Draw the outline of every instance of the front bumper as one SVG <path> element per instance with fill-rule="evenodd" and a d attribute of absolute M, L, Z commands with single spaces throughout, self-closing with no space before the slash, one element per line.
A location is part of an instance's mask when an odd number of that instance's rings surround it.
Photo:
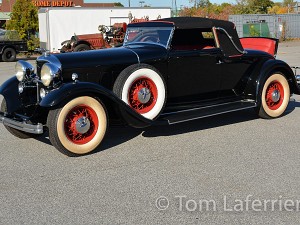
<path fill-rule="evenodd" d="M 36 134 L 40 134 L 44 133 L 43 125 L 39 123 L 36 125 L 30 124 L 25 121 L 17 121 L 17 120 L 6 117 L 5 113 L 1 112 L 0 113 L 0 123 L 2 123 L 7 126 L 24 132 L 29 133 Z"/>

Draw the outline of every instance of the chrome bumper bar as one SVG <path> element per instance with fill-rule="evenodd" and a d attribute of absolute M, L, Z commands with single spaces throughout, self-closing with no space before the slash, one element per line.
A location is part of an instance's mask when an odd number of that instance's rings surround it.
<path fill-rule="evenodd" d="M 5 117 L 4 113 L 0 112 L 0 123 L 2 123 L 7 126 L 27 133 L 37 134 L 41 134 L 44 132 L 43 127 L 43 125 L 39 123 L 40 124 L 35 125 L 29 124 L 25 122 L 21 122 Z"/>

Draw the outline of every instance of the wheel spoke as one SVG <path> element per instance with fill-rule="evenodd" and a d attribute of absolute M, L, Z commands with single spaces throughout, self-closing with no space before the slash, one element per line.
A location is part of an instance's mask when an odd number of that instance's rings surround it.
<path fill-rule="evenodd" d="M 128 97 L 129 105 L 138 112 L 141 113 L 146 113 L 150 111 L 155 105 L 157 98 L 157 89 L 155 83 L 150 79 L 146 77 L 142 77 L 134 81 L 129 90 L 129 95 Z M 143 96 L 144 99 L 140 99 L 139 94 Z M 150 95 L 150 97 L 147 96 Z M 149 99 L 146 98 L 148 97 Z"/>
<path fill-rule="evenodd" d="M 276 81 L 274 81 L 267 87 L 265 99 L 267 105 L 271 110 L 275 110 L 279 108 L 282 104 L 284 97 L 284 91 L 283 87 L 280 82 Z"/>
<path fill-rule="evenodd" d="M 92 140 L 97 132 L 98 122 L 99 124 L 98 119 L 96 114 L 94 110 L 88 106 L 82 105 L 80 105 L 70 110 L 69 114 L 66 116 L 65 125 L 65 133 L 69 140 L 74 143 L 77 144 L 85 144 Z M 82 119 L 83 117 L 90 122 L 90 126 L 88 131 L 84 133 L 81 133 L 77 130 L 76 123 Z"/>

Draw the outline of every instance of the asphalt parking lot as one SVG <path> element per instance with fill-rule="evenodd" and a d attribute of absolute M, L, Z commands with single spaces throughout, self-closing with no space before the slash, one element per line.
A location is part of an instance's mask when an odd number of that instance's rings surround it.
<path fill-rule="evenodd" d="M 46 135 L 37 139 L 21 140 L 10 135 L 1 124 L 0 127 L 0 225 L 13 224 L 134 224 L 138 225 L 151 224 L 221 224 L 300 224 L 300 96 L 293 96 L 285 116 L 275 120 L 261 120 L 250 110 L 223 115 L 171 126 L 153 127 L 141 130 L 123 127 L 111 128 L 102 146 L 94 154 L 77 158 L 66 157 L 52 147 Z M 300 64 L 300 41 L 280 44 L 278 58 L 287 61 L 291 66 Z M 15 63 L 0 62 L 0 85 L 13 74 Z"/>

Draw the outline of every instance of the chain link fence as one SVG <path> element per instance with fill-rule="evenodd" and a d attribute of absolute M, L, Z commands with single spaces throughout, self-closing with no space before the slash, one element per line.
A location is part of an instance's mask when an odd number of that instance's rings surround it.
<path fill-rule="evenodd" d="M 235 23 L 238 33 L 240 37 L 258 36 L 263 37 L 269 37 L 276 38 L 284 40 L 289 39 L 300 38 L 300 14 L 280 14 L 276 15 L 260 14 L 247 14 L 243 15 L 229 15 L 229 21 Z"/>

